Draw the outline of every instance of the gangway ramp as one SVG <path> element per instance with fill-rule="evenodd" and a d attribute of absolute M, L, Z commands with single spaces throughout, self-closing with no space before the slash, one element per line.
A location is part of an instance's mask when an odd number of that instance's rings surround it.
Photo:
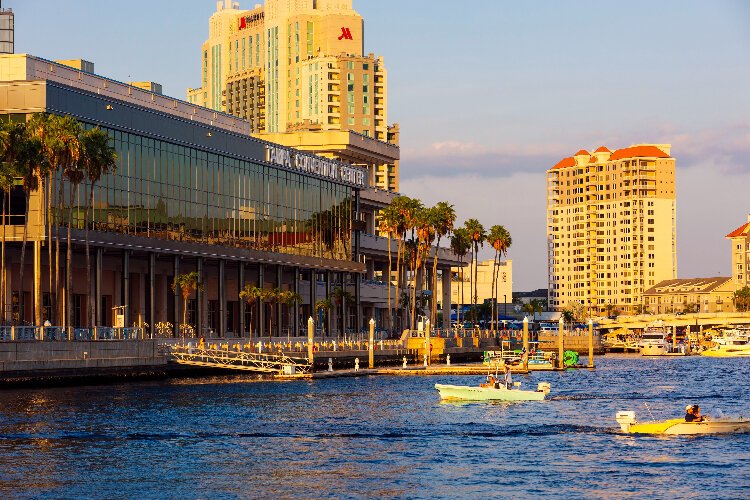
<path fill-rule="evenodd" d="M 199 348 L 189 344 L 185 345 L 167 345 L 163 346 L 170 361 L 183 365 L 264 373 L 287 375 L 307 374 L 311 372 L 311 367 L 307 359 L 290 357 L 283 354 L 270 354 L 207 348 Z"/>

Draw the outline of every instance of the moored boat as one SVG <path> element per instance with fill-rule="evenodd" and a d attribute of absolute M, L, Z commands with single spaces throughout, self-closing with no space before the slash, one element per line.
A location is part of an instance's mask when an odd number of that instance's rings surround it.
<path fill-rule="evenodd" d="M 663 356 L 670 352 L 670 344 L 667 342 L 666 337 L 668 333 L 661 320 L 650 325 L 646 328 L 642 337 L 639 343 L 640 353 L 644 356 Z"/>
<path fill-rule="evenodd" d="M 740 418 L 726 418 L 689 422 L 682 418 L 640 423 L 636 420 L 635 411 L 618 411 L 615 418 L 624 433 L 635 434 L 670 435 L 688 435 L 733 433 L 750 432 L 750 419 Z"/>
<path fill-rule="evenodd" d="M 550 391 L 550 384 L 546 382 L 540 382 L 537 387 L 536 391 L 523 390 L 514 388 L 510 389 L 506 388 L 503 384 L 495 384 L 489 387 L 477 386 L 462 386 L 442 384 L 434 384 L 439 393 L 442 400 L 486 401 L 494 400 L 507 401 L 543 401 Z"/>

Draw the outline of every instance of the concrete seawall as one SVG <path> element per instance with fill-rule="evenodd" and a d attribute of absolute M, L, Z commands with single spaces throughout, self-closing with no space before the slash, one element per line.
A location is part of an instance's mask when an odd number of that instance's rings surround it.
<path fill-rule="evenodd" d="M 159 354 L 157 340 L 152 340 L 124 341 L 42 342 L 0 342 L 0 382 L 4 386 L 74 382 L 79 379 L 83 382 L 147 376 L 166 376 L 167 359 Z"/>

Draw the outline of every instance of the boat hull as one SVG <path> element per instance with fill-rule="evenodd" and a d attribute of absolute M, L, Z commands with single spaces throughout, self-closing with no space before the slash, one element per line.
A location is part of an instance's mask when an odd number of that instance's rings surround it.
<path fill-rule="evenodd" d="M 702 356 L 717 357 L 743 357 L 750 356 L 750 346 L 737 347 L 729 346 L 719 346 L 706 350 L 701 353 Z"/>
<path fill-rule="evenodd" d="M 666 344 L 645 344 L 640 347 L 640 351 L 641 355 L 646 356 L 666 356 L 669 350 Z"/>
<path fill-rule="evenodd" d="M 504 401 L 540 401 L 545 399 L 546 393 L 541 391 L 527 391 L 515 389 L 508 389 L 503 386 L 499 388 L 490 388 L 439 384 L 435 384 L 435 387 L 439 392 L 441 399 L 446 400 L 485 401 L 497 400 Z"/>
<path fill-rule="evenodd" d="M 630 424 L 629 429 L 624 432 L 634 434 L 688 435 L 715 434 L 735 433 L 750 432 L 750 419 L 732 419 L 710 420 L 702 422 L 687 422 L 682 419 L 674 419 L 660 422 L 638 423 Z"/>

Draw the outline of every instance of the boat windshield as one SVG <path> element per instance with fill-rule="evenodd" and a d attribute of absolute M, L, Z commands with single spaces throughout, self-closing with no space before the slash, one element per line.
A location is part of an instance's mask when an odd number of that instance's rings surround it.
<path fill-rule="evenodd" d="M 664 336 L 664 334 L 660 333 L 647 333 L 643 335 L 643 340 L 663 340 Z"/>

